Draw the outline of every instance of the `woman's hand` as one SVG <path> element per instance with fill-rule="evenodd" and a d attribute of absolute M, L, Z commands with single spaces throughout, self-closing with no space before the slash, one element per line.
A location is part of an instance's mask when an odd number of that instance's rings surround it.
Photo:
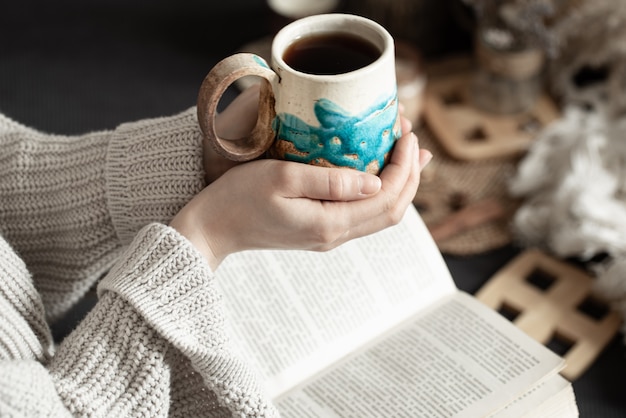
<path fill-rule="evenodd" d="M 216 116 L 215 123 L 217 133 L 221 138 L 230 139 L 237 139 L 242 138 L 250 134 L 254 127 L 257 119 L 259 94 L 259 85 L 253 85 L 242 92 L 220 113 Z M 204 151 L 204 160 L 205 178 L 208 184 L 213 182 L 228 170 L 241 163 L 232 161 L 218 154 L 210 145 L 205 142 Z"/>
<path fill-rule="evenodd" d="M 399 222 L 416 193 L 421 170 L 432 156 L 428 150 L 420 150 L 414 133 L 406 133 L 396 144 L 390 160 L 379 177 L 350 169 L 317 167 L 300 163 L 272 160 L 260 160 L 236 166 L 211 184 L 187 204 L 172 221 L 171 225 L 190 240 L 207 258 L 213 270 L 229 254 L 248 249 L 300 249 L 320 251 L 329 250 L 349 240 L 376 232 Z M 403 118 L 403 132 L 411 132 L 410 122 Z"/>

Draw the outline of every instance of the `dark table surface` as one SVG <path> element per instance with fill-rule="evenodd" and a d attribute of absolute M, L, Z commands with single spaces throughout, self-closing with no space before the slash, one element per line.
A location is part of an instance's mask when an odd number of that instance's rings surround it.
<path fill-rule="evenodd" d="M 224 2 L 189 0 L 174 1 L 158 0 L 146 3 L 119 0 L 82 2 L 75 0 L 60 0 L 53 2 L 24 0 L 5 5 L 0 15 L 0 112 L 22 123 L 46 132 L 60 134 L 77 134 L 95 130 L 112 129 L 119 123 L 150 117 L 174 114 L 195 104 L 199 85 L 210 68 L 220 59 L 234 52 L 242 45 L 265 36 L 272 30 L 264 0 L 231 0 Z M 623 336 L 618 335 L 588 371 L 573 384 L 582 417 L 626 417 L 626 353 Z M 491 276 L 519 252 L 512 245 L 469 257 L 444 255 L 458 287 L 473 293 Z M 66 321 L 55 326 L 55 333 L 60 337 L 71 328 L 93 301 L 87 300 L 69 315 Z"/>

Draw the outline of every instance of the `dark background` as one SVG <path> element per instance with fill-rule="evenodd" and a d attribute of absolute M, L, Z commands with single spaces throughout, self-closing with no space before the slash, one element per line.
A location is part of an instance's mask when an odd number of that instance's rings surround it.
<path fill-rule="evenodd" d="M 38 1 L 5 2 L 0 11 L 0 112 L 24 124 L 46 132 L 58 134 L 78 134 L 95 130 L 113 129 L 120 123 L 144 118 L 174 114 L 195 105 L 199 84 L 213 65 L 245 44 L 272 33 L 280 22 L 268 9 L 264 0 L 179 0 L 175 1 L 101 0 L 80 1 L 76 0 Z M 415 0 L 416 16 L 406 16 L 407 23 L 393 22 L 388 25 L 403 33 L 391 33 L 412 40 L 429 60 L 469 49 L 471 37 L 468 30 L 468 16 L 457 0 Z M 626 417 L 626 350 L 619 334 L 590 369 L 573 384 L 582 417 Z M 488 253 L 470 257 L 444 255 L 458 287 L 473 293 L 503 265 L 518 253 L 518 248 L 507 246 Z M 59 339 L 71 329 L 94 300 L 87 300 L 53 329 Z M 344 1 L 342 8 L 348 11 L 354 2 Z"/>

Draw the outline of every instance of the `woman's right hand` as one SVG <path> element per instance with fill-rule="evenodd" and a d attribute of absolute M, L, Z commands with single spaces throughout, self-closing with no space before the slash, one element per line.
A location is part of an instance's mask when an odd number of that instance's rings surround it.
<path fill-rule="evenodd" d="M 416 136 L 408 132 L 396 143 L 390 160 L 378 177 L 351 169 L 319 167 L 300 163 L 266 159 L 242 164 L 231 169 L 191 200 L 172 220 L 171 225 L 190 240 L 205 256 L 214 270 L 228 254 L 250 249 L 298 249 L 324 251 L 331 249 L 349 240 L 376 232 L 399 222 L 417 191 L 421 169 L 432 157 L 429 151 L 419 149 Z M 403 132 L 410 131 L 410 123 L 403 117 Z"/>

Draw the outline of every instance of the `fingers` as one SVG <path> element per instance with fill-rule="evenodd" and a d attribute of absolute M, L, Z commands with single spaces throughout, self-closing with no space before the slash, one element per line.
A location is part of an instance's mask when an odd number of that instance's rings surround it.
<path fill-rule="evenodd" d="M 350 219 L 344 234 L 340 236 L 337 240 L 322 247 L 322 250 L 331 249 L 349 240 L 370 234 L 400 222 L 407 208 L 412 202 L 419 184 L 421 169 L 433 158 L 429 150 L 419 150 L 417 142 L 417 138 L 412 132 L 403 136 L 398 142 L 393 152 L 391 161 L 385 168 L 381 174 L 382 186 L 381 192 L 369 199 L 354 204 L 350 212 Z"/>
<path fill-rule="evenodd" d="M 254 128 L 257 118 L 259 94 L 259 86 L 255 85 L 247 89 L 237 96 L 229 106 L 216 116 L 215 123 L 217 133 L 223 139 L 235 139 L 247 137 Z M 214 151 L 212 147 L 205 142 L 203 157 L 203 164 L 205 171 L 205 179 L 208 185 L 216 180 L 225 172 L 239 163 L 225 158 Z"/>
<path fill-rule="evenodd" d="M 401 125 L 402 133 L 404 134 L 408 133 L 412 131 L 412 125 L 411 121 L 403 116 L 401 116 Z"/>
<path fill-rule="evenodd" d="M 392 153 L 390 161 L 383 170 L 380 175 L 383 184 L 382 187 L 387 193 L 394 196 L 399 194 L 407 181 L 411 173 L 411 168 L 417 161 L 417 153 L 418 149 L 417 142 L 417 137 L 411 132 L 402 136 L 397 142 Z"/>
<path fill-rule="evenodd" d="M 291 186 L 286 191 L 289 196 L 284 197 L 305 197 L 310 199 L 326 201 L 352 201 L 366 198 L 379 192 L 382 184 L 380 178 L 374 175 L 351 169 L 334 169 L 295 163 L 286 163 L 284 175 L 292 180 L 287 182 Z"/>
<path fill-rule="evenodd" d="M 275 160 L 265 160 L 264 164 L 272 164 L 265 171 L 273 176 L 268 182 L 278 189 L 290 209 L 283 212 L 283 221 L 302 222 L 304 219 L 310 229 L 309 234 L 302 232 L 301 239 L 307 235 L 309 244 L 306 248 L 323 251 L 333 248 L 349 240 L 373 233 L 399 222 L 414 198 L 420 179 L 420 169 L 433 157 L 429 151 L 419 149 L 416 136 L 410 131 L 399 139 L 395 146 L 389 162 L 378 177 L 351 169 L 333 169 Z M 303 213 L 309 214 L 303 219 Z M 410 123 L 404 125 L 410 127 Z"/>
<path fill-rule="evenodd" d="M 419 161 L 420 171 L 423 170 L 426 165 L 432 160 L 433 156 L 433 154 L 428 150 L 424 149 L 420 149 L 419 152 Z"/>
<path fill-rule="evenodd" d="M 429 150 L 421 149 L 419 151 L 419 160 L 420 170 L 424 168 L 428 164 L 432 158 L 432 154 Z M 406 134 L 407 133 L 412 131 L 412 122 L 403 116 L 401 116 L 401 122 L 402 132 Z M 402 114 L 404 110 L 402 104 L 400 104 L 400 114 Z"/>
<path fill-rule="evenodd" d="M 236 140 L 248 136 L 256 125 L 259 99 L 259 85 L 253 85 L 242 92 L 220 113 L 216 117 L 215 124 L 217 135 L 224 139 Z"/>

